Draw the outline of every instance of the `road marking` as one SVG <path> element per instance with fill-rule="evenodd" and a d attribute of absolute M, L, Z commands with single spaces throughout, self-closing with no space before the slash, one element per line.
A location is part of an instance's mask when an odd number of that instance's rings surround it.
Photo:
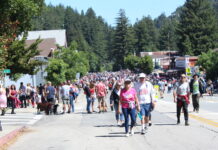
<path fill-rule="evenodd" d="M 201 122 L 206 123 L 206 124 L 211 125 L 215 127 L 218 127 L 218 122 L 213 121 L 202 117 L 191 114 L 189 116 L 193 119 L 195 119 Z"/>

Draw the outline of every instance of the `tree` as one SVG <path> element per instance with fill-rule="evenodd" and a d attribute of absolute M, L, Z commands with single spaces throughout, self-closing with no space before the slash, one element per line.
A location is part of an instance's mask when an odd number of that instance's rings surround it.
<path fill-rule="evenodd" d="M 87 54 L 86 52 L 78 51 L 77 50 L 77 44 L 76 42 L 72 42 L 69 48 L 62 48 L 62 50 L 57 52 L 56 51 L 55 58 L 60 59 L 67 65 L 65 72 L 65 76 L 66 80 L 71 80 L 75 79 L 76 75 L 76 73 L 80 73 L 81 75 L 82 76 L 86 74 L 89 70 L 89 63 L 88 59 Z"/>
<path fill-rule="evenodd" d="M 157 39 L 157 31 L 154 24 L 153 20 L 149 17 L 144 17 L 144 18 L 136 23 L 134 27 L 135 28 L 136 38 L 137 39 L 136 44 L 136 50 L 137 54 L 138 54 L 143 51 L 156 51 Z"/>
<path fill-rule="evenodd" d="M 143 72 L 147 74 L 150 74 L 153 70 L 153 62 L 151 57 L 150 56 L 140 57 L 132 55 L 129 55 L 125 57 L 125 67 L 132 71 L 137 72 Z"/>
<path fill-rule="evenodd" d="M 0 56 L 1 54 L 0 70 L 8 68 L 12 70 L 12 76 L 18 73 L 27 73 L 32 74 L 34 71 L 36 66 L 41 65 L 41 62 L 31 59 L 35 56 L 39 54 L 39 52 L 37 48 L 37 44 L 39 44 L 40 40 L 38 40 L 34 43 L 28 48 L 26 48 L 25 43 L 26 37 L 25 33 L 21 40 L 17 37 L 23 33 L 28 32 L 31 28 L 31 21 L 32 17 L 38 15 L 41 9 L 44 0 L 1 0 L 0 11 L 1 14 L 0 19 Z"/>
<path fill-rule="evenodd" d="M 176 47 L 176 41 L 175 30 L 175 26 L 172 21 L 171 19 L 166 19 L 162 24 L 161 28 L 160 26 L 159 34 L 158 43 L 159 41 L 158 48 L 160 50 L 174 50 L 178 49 Z"/>
<path fill-rule="evenodd" d="M 140 59 L 138 68 L 139 68 L 141 72 L 143 72 L 147 74 L 150 74 L 153 70 L 153 62 L 151 57 L 149 56 L 145 56 Z"/>
<path fill-rule="evenodd" d="M 133 42 L 134 40 L 131 30 L 130 25 L 128 19 L 125 14 L 125 11 L 121 9 L 119 12 L 119 16 L 117 19 L 117 24 L 115 32 L 114 43 L 114 47 L 113 52 L 115 61 L 114 68 L 116 70 L 118 70 L 124 67 L 124 57 L 128 55 L 129 54 L 133 53 L 133 49 L 132 48 L 134 44 Z"/>
<path fill-rule="evenodd" d="M 197 56 L 204 52 L 206 52 L 210 49 L 212 49 L 215 47 L 217 40 L 217 26 L 215 14 L 210 2 L 207 0 L 187 0 L 185 4 L 182 9 L 182 11 L 180 15 L 180 21 L 178 26 L 177 31 L 179 37 L 178 46 L 179 49 L 181 54 L 195 55 Z"/>
<path fill-rule="evenodd" d="M 202 68 L 206 70 L 206 74 L 208 79 L 213 79 L 211 80 L 217 79 L 218 75 L 218 54 L 217 52 L 209 51 L 206 53 L 202 53 L 198 60 L 197 65 L 201 66 Z"/>
<path fill-rule="evenodd" d="M 49 61 L 48 67 L 46 69 L 47 75 L 46 80 L 50 81 L 55 85 L 59 85 L 64 82 L 66 81 L 66 74 L 68 65 L 61 59 L 55 58 L 51 59 Z"/>
<path fill-rule="evenodd" d="M 132 71 L 137 72 L 139 68 L 138 69 L 139 66 L 140 58 L 131 54 L 129 55 L 124 58 L 125 68 L 126 68 Z"/>

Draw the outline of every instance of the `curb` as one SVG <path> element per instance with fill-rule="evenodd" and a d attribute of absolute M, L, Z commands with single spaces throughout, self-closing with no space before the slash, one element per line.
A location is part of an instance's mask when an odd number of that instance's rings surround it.
<path fill-rule="evenodd" d="M 0 147 L 1 147 L 9 142 L 20 133 L 24 131 L 27 127 L 25 126 L 23 126 L 17 129 L 15 129 L 15 130 L 0 138 Z"/>

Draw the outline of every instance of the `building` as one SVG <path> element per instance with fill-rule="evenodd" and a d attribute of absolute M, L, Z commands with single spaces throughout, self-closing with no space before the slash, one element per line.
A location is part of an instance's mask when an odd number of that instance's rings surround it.
<path fill-rule="evenodd" d="M 155 68 L 158 69 L 160 68 L 161 69 L 167 70 L 173 67 L 174 66 L 173 63 L 174 59 L 172 59 L 176 56 L 178 56 L 178 52 L 176 51 L 159 51 L 155 52 L 142 52 L 140 53 L 140 57 L 149 56 L 151 56 Z"/>
<path fill-rule="evenodd" d="M 28 32 L 28 36 L 26 41 L 26 45 L 27 47 L 31 45 L 33 43 L 39 38 L 43 40 L 42 41 L 38 46 L 38 51 L 39 49 L 40 53 L 39 55 L 34 57 L 34 59 L 39 60 L 44 62 L 48 62 L 48 60 L 51 56 L 52 57 L 54 51 L 57 50 L 57 45 L 63 47 L 67 47 L 66 34 L 66 30 L 47 30 L 43 31 L 30 31 Z M 41 82 L 43 85 L 46 81 L 45 80 L 45 76 L 46 78 L 47 74 L 45 70 L 47 66 L 45 65 L 43 65 L 38 68 L 35 68 L 39 70 L 36 74 L 37 75 L 27 75 L 29 74 L 24 75 L 17 81 L 16 82 L 9 79 L 9 77 L 6 77 L 5 80 L 6 86 L 8 86 L 15 83 L 16 87 L 19 87 L 20 82 L 22 82 L 26 85 L 27 83 L 31 83 L 31 85 L 36 86 L 38 86 Z"/>

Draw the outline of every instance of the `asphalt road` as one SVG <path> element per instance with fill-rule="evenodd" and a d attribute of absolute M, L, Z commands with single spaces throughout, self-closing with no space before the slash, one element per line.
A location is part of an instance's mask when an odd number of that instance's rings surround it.
<path fill-rule="evenodd" d="M 149 129 L 148 133 L 144 135 L 139 134 L 141 127 L 137 126 L 135 129 L 135 136 L 125 137 L 124 128 L 116 126 L 116 120 L 115 122 L 114 112 L 110 112 L 99 114 L 98 113 L 92 114 L 86 114 L 84 110 L 85 106 L 85 100 L 83 99 L 76 105 L 77 109 L 75 114 L 69 114 L 53 116 L 46 116 L 31 128 L 13 144 L 11 146 L 8 150 L 75 150 L 136 150 L 179 150 L 218 150 L 218 130 L 203 125 L 204 123 L 190 118 L 190 126 L 184 126 L 183 119 L 181 125 L 176 125 L 175 109 L 173 104 L 164 100 L 158 103 L 156 110 L 152 113 L 153 121 L 153 125 Z M 166 99 L 170 100 L 170 95 L 166 95 Z M 205 105 L 204 107 L 211 107 Z"/>

